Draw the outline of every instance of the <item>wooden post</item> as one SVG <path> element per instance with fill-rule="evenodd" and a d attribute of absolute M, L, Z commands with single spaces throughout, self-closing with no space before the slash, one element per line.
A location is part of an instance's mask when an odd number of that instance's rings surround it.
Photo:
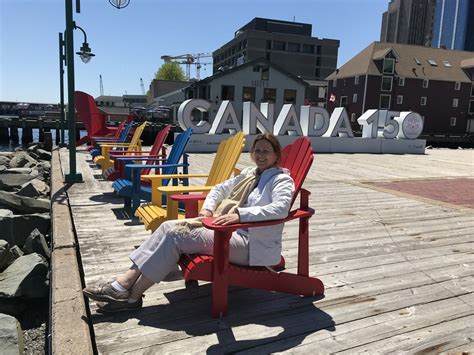
<path fill-rule="evenodd" d="M 0 141 L 8 141 L 9 137 L 9 134 L 8 127 L 0 127 Z"/>
<path fill-rule="evenodd" d="M 16 127 L 10 127 L 10 140 L 16 143 L 20 142 L 19 141 L 18 128 Z"/>
<path fill-rule="evenodd" d="M 33 140 L 33 131 L 32 127 L 28 127 L 26 126 L 22 128 L 22 144 L 28 144 L 32 142 Z"/>
<path fill-rule="evenodd" d="M 52 144 L 53 146 L 52 139 L 52 134 L 49 128 L 47 132 L 44 132 L 44 149 L 48 151 L 52 151 Z"/>

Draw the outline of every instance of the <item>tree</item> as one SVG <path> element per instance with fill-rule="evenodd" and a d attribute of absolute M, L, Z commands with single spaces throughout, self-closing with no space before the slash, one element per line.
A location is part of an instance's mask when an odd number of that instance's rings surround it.
<path fill-rule="evenodd" d="M 168 62 L 163 64 L 155 74 L 155 79 L 160 80 L 169 80 L 182 81 L 186 81 L 186 77 L 183 70 L 182 69 L 178 63 L 172 62 Z"/>

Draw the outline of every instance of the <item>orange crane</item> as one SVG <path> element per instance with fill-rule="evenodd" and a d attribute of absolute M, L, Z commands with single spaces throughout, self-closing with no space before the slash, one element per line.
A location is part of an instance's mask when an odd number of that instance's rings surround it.
<path fill-rule="evenodd" d="M 175 62 L 179 64 L 183 64 L 186 65 L 186 76 L 187 80 L 190 80 L 190 69 L 191 65 L 196 65 L 196 77 L 199 81 L 200 77 L 200 70 L 203 65 L 213 64 L 211 63 L 204 63 L 200 61 L 201 58 L 205 58 L 212 57 L 212 53 L 198 53 L 196 54 L 186 54 L 174 56 L 166 55 L 162 55 L 161 58 L 166 62 Z"/>

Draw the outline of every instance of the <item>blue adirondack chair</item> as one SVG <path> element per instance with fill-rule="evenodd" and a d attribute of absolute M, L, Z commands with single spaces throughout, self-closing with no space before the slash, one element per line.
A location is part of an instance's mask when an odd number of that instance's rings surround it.
<path fill-rule="evenodd" d="M 93 158 L 99 155 L 101 155 L 101 151 L 100 144 L 103 143 L 122 143 L 126 142 L 131 129 L 132 129 L 133 125 L 133 121 L 131 121 L 126 124 L 119 137 L 117 140 L 103 139 L 99 139 L 95 141 L 96 144 L 96 148 L 92 149 L 90 153 Z"/>
<path fill-rule="evenodd" d="M 133 157 L 123 158 L 117 158 L 125 164 L 125 179 L 116 179 L 112 185 L 117 194 L 124 197 L 124 208 L 130 208 L 133 212 L 139 207 L 141 200 L 151 201 L 152 195 L 152 187 L 141 185 L 141 173 L 143 169 L 151 168 L 160 171 L 160 175 L 168 175 L 175 174 L 179 167 L 183 168 L 183 174 L 188 174 L 188 156 L 184 152 L 193 130 L 189 128 L 185 131 L 177 135 L 175 141 L 167 158 L 139 158 L 138 161 L 147 161 L 154 162 L 154 164 L 132 164 L 138 159 Z M 170 179 L 164 179 L 161 185 L 165 186 L 169 183 Z M 177 186 L 178 179 L 173 178 L 173 184 Z M 188 186 L 188 180 L 183 178 L 183 184 Z M 166 204 L 166 194 L 162 198 L 162 203 Z M 183 162 L 179 163 L 182 157 Z"/>

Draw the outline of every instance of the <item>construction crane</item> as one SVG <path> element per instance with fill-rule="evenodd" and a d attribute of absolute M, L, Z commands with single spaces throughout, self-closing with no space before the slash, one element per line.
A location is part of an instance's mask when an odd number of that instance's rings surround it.
<path fill-rule="evenodd" d="M 103 82 L 101 74 L 99 75 L 100 81 L 100 95 L 102 96 L 104 95 L 104 91 Z"/>
<path fill-rule="evenodd" d="M 145 89 L 144 85 L 143 80 L 144 79 L 140 78 L 140 83 L 142 94 L 143 95 L 147 94 L 145 93 Z"/>
<path fill-rule="evenodd" d="M 191 65 L 195 65 L 196 69 L 196 79 L 200 80 L 200 70 L 203 65 L 213 64 L 211 63 L 204 63 L 200 61 L 201 58 L 205 58 L 212 57 L 212 53 L 199 53 L 195 54 L 186 54 L 174 56 L 166 55 L 160 56 L 165 62 L 173 62 L 186 65 L 186 76 L 187 80 L 190 80 L 190 69 Z"/>

